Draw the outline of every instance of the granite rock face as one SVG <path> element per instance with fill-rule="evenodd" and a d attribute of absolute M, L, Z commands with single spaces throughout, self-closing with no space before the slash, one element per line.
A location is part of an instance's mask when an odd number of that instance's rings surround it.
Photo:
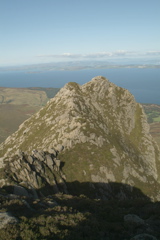
<path fill-rule="evenodd" d="M 56 193 L 61 192 L 67 193 L 67 188 L 64 180 L 65 176 L 61 169 L 61 162 L 58 158 L 58 154 L 56 150 L 54 150 L 56 155 L 47 151 L 43 151 L 33 150 L 31 155 L 29 155 L 25 152 L 18 151 L 15 156 L 11 158 L 6 161 L 5 175 L 8 178 L 4 178 L 1 184 L 1 188 L 8 185 L 13 187 L 11 192 L 15 195 L 23 196 L 27 197 L 38 198 L 37 190 L 41 196 L 46 195 L 50 193 Z M 59 188 L 58 183 L 60 186 Z"/>
<path fill-rule="evenodd" d="M 48 185 L 54 187 L 54 191 L 58 191 L 61 184 L 61 191 L 72 191 L 77 194 L 78 183 L 84 183 L 83 189 L 80 193 L 88 192 L 88 188 L 92 192 L 94 197 L 108 199 L 115 191 L 115 197 L 122 199 L 132 196 L 132 191 L 133 187 L 137 187 L 147 196 L 155 200 L 160 200 L 159 190 L 160 172 L 160 153 L 157 145 L 149 133 L 149 126 L 141 105 L 136 102 L 132 94 L 127 90 L 119 87 L 109 81 L 103 77 L 99 76 L 94 78 L 89 82 L 81 86 L 76 83 L 70 82 L 63 87 L 54 98 L 49 101 L 47 105 L 20 126 L 18 131 L 6 139 L 6 141 L 0 145 L 0 168 L 12 174 L 3 174 L 0 180 L 0 185 L 3 186 L 7 184 L 19 184 L 28 188 L 38 189 L 43 188 Z M 111 183 L 120 183 L 124 184 L 126 191 L 123 188 L 117 192 Z M 21 151 L 17 155 L 17 150 Z"/>

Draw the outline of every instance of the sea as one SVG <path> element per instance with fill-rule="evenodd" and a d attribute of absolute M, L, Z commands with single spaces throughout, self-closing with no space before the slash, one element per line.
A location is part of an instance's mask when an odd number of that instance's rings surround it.
<path fill-rule="evenodd" d="M 141 103 L 150 104 L 160 104 L 160 69 L 156 68 L 155 69 L 147 68 L 119 68 L 115 69 L 89 69 L 85 70 L 65 71 L 41 71 L 43 72 L 37 71 L 30 72 L 24 71 L 0 71 L 0 87 L 20 88 L 35 87 L 44 87 L 49 88 L 47 87 L 59 88 L 63 87 L 67 82 L 76 82 L 81 85 L 89 81 L 96 76 L 103 76 L 107 78 L 111 82 L 119 86 L 129 90 L 134 96 L 137 102 Z"/>

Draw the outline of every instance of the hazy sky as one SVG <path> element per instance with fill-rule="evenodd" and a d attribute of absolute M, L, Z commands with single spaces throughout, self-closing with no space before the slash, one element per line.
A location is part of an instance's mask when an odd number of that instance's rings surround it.
<path fill-rule="evenodd" d="M 142 58 L 151 58 L 155 57 L 160 63 L 160 0 L 81 0 L 0 0 L 0 66 L 40 63 L 60 61 L 81 60 L 111 60 L 114 58 L 133 58 L 137 57 Z"/>

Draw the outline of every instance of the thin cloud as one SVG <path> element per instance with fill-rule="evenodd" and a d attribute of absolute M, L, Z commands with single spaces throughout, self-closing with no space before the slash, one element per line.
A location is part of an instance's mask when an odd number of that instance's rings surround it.
<path fill-rule="evenodd" d="M 130 53 L 131 52 L 128 52 L 124 50 L 117 50 L 119 51 L 111 52 L 98 52 L 94 53 L 80 54 L 67 53 L 59 54 L 42 55 L 38 55 L 37 57 L 41 57 L 42 59 L 42 57 L 55 58 L 93 58 L 106 57 L 119 56 L 123 56 Z"/>
<path fill-rule="evenodd" d="M 149 51 L 145 54 L 150 55 L 160 55 L 160 51 Z"/>
<path fill-rule="evenodd" d="M 118 51 L 108 52 L 99 52 L 83 54 L 66 53 L 58 54 L 43 55 L 39 55 L 36 57 L 42 58 L 46 58 L 67 59 L 91 59 L 102 58 L 125 57 L 142 57 L 148 55 L 160 55 L 160 51 L 150 51 L 144 52 L 132 51 L 120 50 L 116 50 Z"/>
<path fill-rule="evenodd" d="M 47 58 L 45 57 L 52 58 L 78 58 L 82 56 L 81 54 L 76 54 L 68 53 L 65 53 L 61 54 L 56 54 L 42 55 L 38 55 L 37 57 L 45 58 L 43 57 Z"/>

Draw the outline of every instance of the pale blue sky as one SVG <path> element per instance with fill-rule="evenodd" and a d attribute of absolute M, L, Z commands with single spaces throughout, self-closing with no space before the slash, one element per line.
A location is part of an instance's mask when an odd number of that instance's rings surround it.
<path fill-rule="evenodd" d="M 78 60 L 107 60 L 111 61 L 114 58 L 120 59 L 124 57 L 131 58 L 156 58 L 157 63 L 160 59 L 160 0 L 68 0 L 0 0 L 0 66 L 28 64 L 63 61 Z"/>

